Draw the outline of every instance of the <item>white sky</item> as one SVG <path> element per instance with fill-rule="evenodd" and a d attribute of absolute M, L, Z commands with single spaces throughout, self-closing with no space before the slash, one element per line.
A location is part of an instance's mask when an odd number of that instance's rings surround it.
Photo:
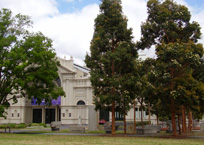
<path fill-rule="evenodd" d="M 36 31 L 40 31 L 46 36 L 47 36 L 53 40 L 53 46 L 56 51 L 58 57 L 64 58 L 65 55 L 68 60 L 72 55 L 76 64 L 84 65 L 83 61 L 87 52 L 89 52 L 90 42 L 92 38 L 94 30 L 94 20 L 99 12 L 99 0 L 0 0 L 0 8 L 8 8 L 12 10 L 14 14 L 20 13 L 31 16 L 32 20 L 34 21 L 33 30 Z M 140 28 L 141 22 L 147 18 L 147 12 L 146 4 L 147 0 L 122 0 L 123 12 L 128 18 L 128 27 L 134 28 L 133 29 L 134 42 L 140 39 Z M 191 12 L 193 21 L 197 21 L 202 27 L 202 32 L 204 35 L 204 0 L 176 0 L 176 2 L 183 4 L 187 6 Z M 152 57 L 155 55 L 153 49 L 143 51 L 149 56 Z M 199 42 L 204 43 L 203 37 Z M 193 1 L 196 4 L 192 4 Z"/>

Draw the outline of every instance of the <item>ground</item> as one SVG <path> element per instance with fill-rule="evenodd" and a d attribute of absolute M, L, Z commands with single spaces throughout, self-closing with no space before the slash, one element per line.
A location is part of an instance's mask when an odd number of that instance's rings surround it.
<path fill-rule="evenodd" d="M 202 145 L 204 144 L 204 140 L 202 139 L 166 139 L 154 137 L 125 137 L 117 136 L 119 137 L 95 136 L 79 136 L 51 135 L 31 134 L 9 134 L 1 133 L 0 136 L 0 145 L 131 145 L 156 145 L 160 144 L 165 145 Z"/>
<path fill-rule="evenodd" d="M 166 134 L 164 130 L 158 134 L 150 135 L 140 135 L 128 134 L 126 135 L 122 134 L 122 131 L 117 132 L 116 136 L 113 136 L 105 134 L 101 131 L 91 132 L 87 132 L 83 134 L 76 134 L 70 133 L 68 129 L 63 129 L 59 131 L 52 132 L 50 128 L 47 128 L 43 130 L 42 129 L 38 130 L 36 129 L 30 130 L 24 129 L 19 132 L 19 130 L 13 130 L 15 133 L 15 131 L 22 134 L 12 133 L 5 133 L 1 132 L 0 135 L 0 145 L 131 145 L 159 145 L 157 144 L 166 145 L 203 145 L 204 143 L 204 132 L 199 131 L 195 131 L 191 133 L 185 135 L 173 137 L 172 135 L 168 134 Z"/>

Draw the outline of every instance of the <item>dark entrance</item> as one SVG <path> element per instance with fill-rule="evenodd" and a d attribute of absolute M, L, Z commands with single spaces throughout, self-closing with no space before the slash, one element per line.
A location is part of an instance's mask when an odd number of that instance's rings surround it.
<path fill-rule="evenodd" d="M 100 120 L 103 119 L 106 121 L 109 121 L 109 111 L 101 110 L 100 111 Z"/>
<path fill-rule="evenodd" d="M 51 122 L 55 121 L 55 109 L 46 109 L 46 122 L 45 120 L 46 124 L 50 124 Z"/>
<path fill-rule="evenodd" d="M 42 123 L 42 109 L 33 109 L 33 123 Z"/>

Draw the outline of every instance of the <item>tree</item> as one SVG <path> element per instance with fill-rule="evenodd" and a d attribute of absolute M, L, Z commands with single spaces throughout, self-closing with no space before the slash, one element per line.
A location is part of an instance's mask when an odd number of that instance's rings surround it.
<path fill-rule="evenodd" d="M 119 104 L 123 95 L 126 96 L 125 90 L 123 88 L 123 82 L 128 75 L 131 75 L 133 68 L 134 64 L 134 60 L 137 54 L 135 47 L 135 45 L 132 41 L 132 29 L 127 29 L 127 19 L 122 13 L 122 8 L 120 0 L 102 0 L 102 2 L 100 5 L 100 13 L 95 20 L 95 30 L 91 44 L 90 50 L 92 54 L 88 55 L 87 53 L 85 61 L 90 70 L 91 77 L 90 78 L 94 91 L 95 98 L 94 101 L 97 110 L 99 109 L 106 108 L 106 110 L 112 111 L 112 135 L 116 134 L 115 133 L 115 111 L 120 108 Z"/>
<path fill-rule="evenodd" d="M 159 83 L 157 84 L 157 88 L 161 88 L 158 90 L 162 90 L 163 95 L 160 98 L 162 102 L 171 102 L 170 104 L 172 127 L 177 127 L 172 125 L 175 124 L 175 117 L 177 113 L 178 115 L 183 108 L 182 106 L 184 106 L 189 112 L 195 104 L 195 106 L 199 105 L 199 97 L 203 98 L 204 97 L 195 92 L 199 91 L 198 90 L 198 88 L 200 92 L 202 88 L 199 87 L 199 83 L 194 77 L 193 79 L 192 72 L 200 65 L 200 61 L 201 53 L 199 57 L 199 54 L 203 48 L 198 46 L 193 43 L 188 43 L 188 48 L 187 46 L 186 48 L 184 44 L 174 43 L 169 43 L 168 45 L 164 44 L 160 46 L 158 46 L 160 50 L 157 54 L 158 54 L 157 65 L 157 80 Z M 185 118 L 181 119 L 185 121 Z M 183 124 L 184 128 L 185 124 Z"/>
<path fill-rule="evenodd" d="M 180 42 L 186 43 L 190 40 L 196 43 L 201 37 L 200 25 L 197 22 L 193 21 L 192 23 L 190 22 L 191 16 L 190 11 L 189 13 L 188 8 L 183 5 L 178 4 L 172 0 L 166 0 L 162 3 L 158 0 L 150 0 L 147 2 L 148 12 L 148 17 L 146 21 L 142 23 L 141 28 L 142 37 L 141 37 L 140 41 L 137 42 L 137 45 L 138 49 L 142 49 L 149 48 L 153 45 L 156 45 L 164 43 L 166 44 L 171 43 L 176 43 L 174 42 L 182 43 Z"/>
<path fill-rule="evenodd" d="M 188 70 L 190 66 L 188 65 L 185 67 L 184 63 L 177 65 L 182 65 L 180 70 L 176 70 L 173 66 L 178 62 L 180 58 L 186 57 L 191 55 L 194 59 L 196 54 L 197 53 L 190 54 L 193 52 L 186 53 L 185 50 L 181 52 L 187 56 L 181 56 L 181 55 L 176 58 L 174 57 L 178 54 L 174 52 L 176 52 L 178 48 L 183 50 L 188 43 L 190 42 L 196 43 L 198 39 L 199 39 L 201 35 L 199 23 L 195 22 L 190 22 L 191 15 L 187 8 L 183 5 L 179 5 L 172 0 L 166 0 L 162 3 L 157 0 L 149 0 L 147 4 L 148 10 L 148 16 L 147 21 L 143 23 L 141 27 L 142 35 L 141 40 L 137 44 L 138 49 L 142 49 L 149 48 L 153 45 L 157 46 L 156 52 L 158 56 L 158 60 L 162 60 L 160 67 L 164 69 L 163 74 L 167 73 L 169 78 L 165 84 L 168 82 L 169 89 L 167 89 L 170 95 L 171 100 L 169 100 L 171 103 L 171 115 L 172 119 L 173 135 L 176 135 L 176 130 L 175 117 L 176 111 L 174 91 L 175 91 L 175 78 L 177 78 L 174 71 L 180 72 L 184 70 Z M 167 55 L 169 50 L 173 50 L 175 55 Z M 184 75 L 184 73 L 181 74 Z"/>
<path fill-rule="evenodd" d="M 141 114 L 141 118 L 142 128 L 143 126 L 143 111 L 145 108 L 145 104 L 149 104 L 150 103 L 148 98 L 153 94 L 153 90 L 154 90 L 153 86 L 148 79 L 148 76 L 149 74 L 152 70 L 154 66 L 153 67 L 154 60 L 150 58 L 145 59 L 147 60 L 138 60 L 135 64 L 135 83 L 137 85 L 135 85 L 133 90 L 135 91 L 135 96 L 137 101 L 140 105 Z"/>
<path fill-rule="evenodd" d="M 11 101 L 17 104 L 18 98 L 27 97 L 30 99 L 34 98 L 37 99 L 37 103 L 40 104 L 44 99 L 49 105 L 52 99 L 55 99 L 59 96 L 64 96 L 65 94 L 61 87 L 58 87 L 55 82 L 55 80 L 58 76 L 57 71 L 57 66 L 59 66 L 59 63 L 56 58 L 56 55 L 52 46 L 52 40 L 46 37 L 40 32 L 36 33 L 31 33 L 25 28 L 33 25 L 29 17 L 24 15 L 19 14 L 15 16 L 12 16 L 12 12 L 7 9 L 2 9 L 0 12 L 0 116 L 4 116 L 5 109 L 9 108 Z"/>

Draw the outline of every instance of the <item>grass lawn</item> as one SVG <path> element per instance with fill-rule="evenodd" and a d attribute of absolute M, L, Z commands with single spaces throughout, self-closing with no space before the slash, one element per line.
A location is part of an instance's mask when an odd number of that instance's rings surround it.
<path fill-rule="evenodd" d="M 8 134 L 0 133 L 0 145 L 202 145 L 204 144 L 204 140 L 200 139 L 166 139 L 147 137 L 117 137 L 97 136 L 61 136 L 33 134 Z"/>

